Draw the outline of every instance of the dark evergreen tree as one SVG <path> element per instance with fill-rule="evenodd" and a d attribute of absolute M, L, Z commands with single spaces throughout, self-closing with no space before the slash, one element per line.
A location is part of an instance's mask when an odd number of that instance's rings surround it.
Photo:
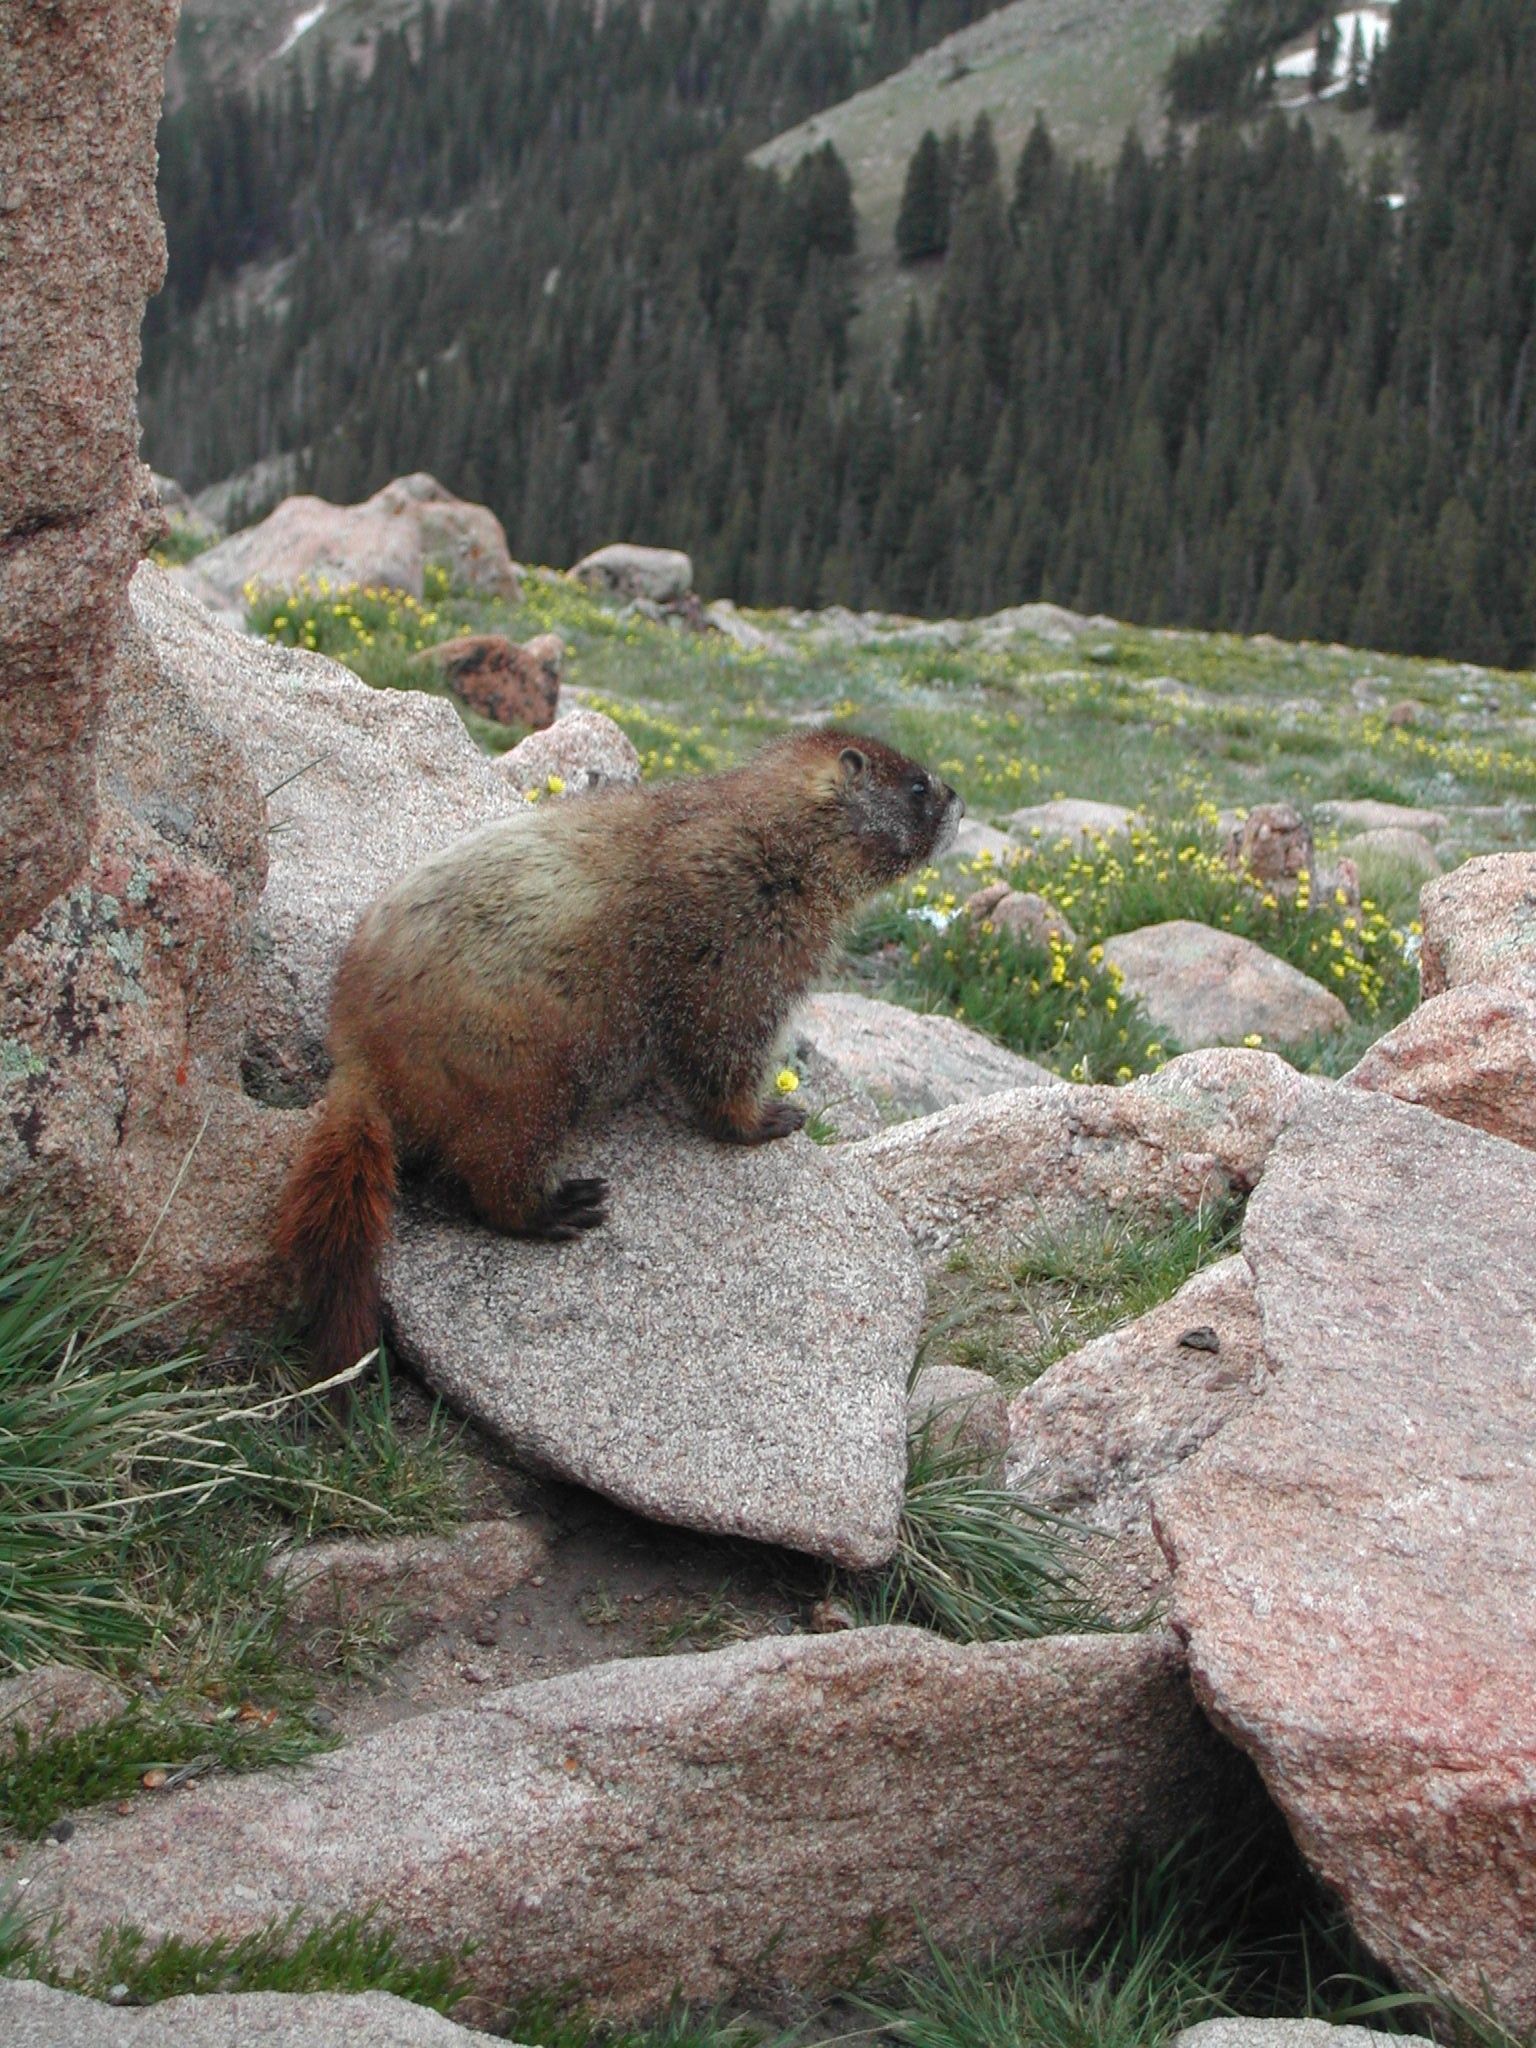
<path fill-rule="evenodd" d="M 895 232 L 895 245 L 901 261 L 909 263 L 943 254 L 949 244 L 952 189 L 952 177 L 943 148 L 933 130 L 926 130 L 908 166 Z"/>

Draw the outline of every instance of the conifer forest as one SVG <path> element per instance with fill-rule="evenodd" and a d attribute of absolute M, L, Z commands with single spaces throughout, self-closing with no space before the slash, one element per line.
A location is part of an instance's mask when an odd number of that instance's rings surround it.
<path fill-rule="evenodd" d="M 986 7 L 884 0 L 872 10 L 770 8 L 767 0 L 459 0 L 382 39 L 367 77 L 314 62 L 264 94 L 219 93 L 196 78 L 161 128 L 161 187 L 172 265 L 146 330 L 142 401 L 147 456 L 194 490 L 278 452 L 296 457 L 296 485 L 350 501 L 415 468 L 499 513 L 515 556 L 560 565 L 615 537 L 687 548 L 703 591 L 751 602 L 969 614 L 1039 597 L 1136 621 L 1330 640 L 1507 665 L 1536 663 L 1536 11 L 1527 0 L 1398 0 L 1391 35 L 1347 87 L 1377 128 L 1400 138 L 1401 191 L 1274 105 L 1265 52 L 1324 10 L 1239 0 L 1169 70 L 1167 131 L 1150 147 L 1131 136 L 1107 170 L 1068 158 L 1040 120 L 1016 161 L 1001 161 L 988 125 L 925 137 L 911 163 L 896 241 L 913 296 L 895 348 L 860 346 L 854 268 L 859 228 L 848 171 L 828 144 L 781 176 L 749 161 L 754 146 L 885 74 Z"/>

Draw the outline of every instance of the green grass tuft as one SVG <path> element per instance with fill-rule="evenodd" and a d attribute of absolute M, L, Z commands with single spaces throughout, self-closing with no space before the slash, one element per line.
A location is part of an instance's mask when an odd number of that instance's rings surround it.
<path fill-rule="evenodd" d="M 765 2040 L 765 2030 L 745 2020 L 712 2011 L 691 2009 L 678 2002 L 660 2019 L 644 2029 L 618 2027 L 594 2018 L 584 2003 L 579 1985 L 523 2001 L 501 2017 L 500 2032 L 529 2048 L 758 2048 Z"/>
<path fill-rule="evenodd" d="M 47 1934 L 40 1938 L 15 1909 L 0 1917 L 0 1974 L 22 1974 L 98 1999 L 113 1991 L 118 2002 L 141 2007 L 181 1996 L 267 1991 L 288 1993 L 384 1991 L 449 2015 L 469 1991 L 461 1970 L 469 1950 L 420 1963 L 402 1957 L 395 1937 L 377 1924 L 374 1914 L 341 1915 L 304 1927 L 298 1910 L 247 1935 L 192 1942 L 174 1936 L 154 1944 L 138 1927 L 123 1927 L 104 1934 L 88 1969 L 65 1971 L 54 1962 Z"/>
<path fill-rule="evenodd" d="M 232 1433 L 242 1466 L 241 1491 L 247 1501 L 283 1516 L 296 1542 L 351 1535 L 443 1534 L 463 1520 L 465 1471 L 457 1447 L 461 1429 L 439 1404 L 433 1407 L 423 1428 L 409 1436 L 401 1431 L 394 1406 L 389 1359 L 381 1347 L 376 1376 L 357 1390 L 344 1422 L 318 1403 L 297 1404 L 280 1417 Z"/>
<path fill-rule="evenodd" d="M 878 1572 L 840 1575 L 834 1588 L 862 1626 L 905 1621 L 962 1643 L 1035 1638 L 1104 1626 L 1078 1578 L 1077 1530 L 1071 1523 L 976 1475 L 964 1446 L 943 1445 L 929 1429 L 910 1439 L 908 1473 L 895 1558 Z"/>
<path fill-rule="evenodd" d="M 904 1975 L 878 1999 L 860 2000 L 877 2025 L 910 2048 L 1157 2048 L 1187 2027 L 1220 2016 L 1356 2018 L 1369 2011 L 1377 2025 L 1423 2031 L 1437 2002 L 1397 1995 L 1350 1933 L 1341 1914 L 1305 1871 L 1276 1814 L 1240 1820 L 1239 1838 L 1200 1833 L 1130 1873 L 1121 1900 L 1095 1937 L 1077 1947 L 986 1958 L 956 1957 L 934 1948 L 924 1968 Z"/>
<path fill-rule="evenodd" d="M 0 1668 L 22 1669 L 51 1660 L 77 1661 L 143 1646 L 151 1631 L 151 1619 L 132 1586 L 126 1560 L 132 1545 L 220 1485 L 227 1459 L 211 1428 L 225 1396 L 185 1385 L 193 1354 L 144 1357 L 156 1318 L 123 1311 L 121 1288 L 96 1276 L 82 1246 L 35 1251 L 32 1217 L 10 1217 L 0 1252 Z"/>
<path fill-rule="evenodd" d="M 1096 1224 L 1066 1229 L 1043 1222 L 1001 1251 L 984 1253 L 969 1245 L 957 1248 L 933 1288 L 922 1356 L 988 1372 L 1010 1390 L 1029 1384 L 1060 1357 L 1169 1299 L 1194 1273 L 1236 1247 L 1240 1205 L 1164 1217 L 1106 1217 Z"/>
<path fill-rule="evenodd" d="M 23 1733 L 0 1759 L 0 1825 L 35 1840 L 63 1817 L 93 1805 L 123 1800 L 139 1792 L 146 1773 L 163 1773 L 170 1788 L 215 1769 L 241 1773 L 297 1762 L 332 1743 L 296 1714 L 256 1709 L 246 1703 L 208 1701 L 200 1712 L 174 1707 L 136 1709 L 116 1719 L 67 1736 L 30 1742 Z"/>
<path fill-rule="evenodd" d="M 954 913 L 954 897 L 934 890 L 931 873 L 882 902 L 862 920 L 849 939 L 850 953 L 867 955 L 882 947 L 899 948 L 899 965 L 883 993 L 915 1009 L 951 1015 L 1011 1049 L 1079 1082 L 1124 1082 L 1157 1066 L 1169 1051 L 1137 1002 L 1123 993 L 1119 978 L 1085 947 L 1033 943 Z M 937 931 L 926 918 L 935 894 L 938 915 L 951 920 Z"/>
<path fill-rule="evenodd" d="M 199 1354 L 145 1355 L 156 1318 L 123 1313 L 121 1284 L 100 1280 L 81 1247 L 37 1252 L 31 1218 L 19 1216 L 0 1245 L 0 1661 L 19 1670 L 53 1660 L 105 1667 L 133 1684 L 141 1697 L 130 1714 L 75 1735 L 18 1742 L 0 1752 L 0 1827 L 32 1836 L 78 1808 L 133 1793 L 146 1770 L 246 1770 L 296 1760 L 327 1744 L 308 1716 L 314 1680 L 283 1636 L 288 1596 L 267 1567 L 278 1548 L 322 1534 L 442 1531 L 462 1514 L 462 1477 L 440 1414 L 411 1434 L 397 1424 L 386 1369 L 343 1426 L 322 1403 L 290 1395 L 251 1399 L 251 1389 L 192 1385 Z M 334 1649 L 341 1665 L 359 1663 L 377 1644 L 364 1628 Z"/>
<path fill-rule="evenodd" d="M 150 550 L 149 559 L 164 570 L 188 564 L 214 545 L 217 537 L 210 531 L 190 525 L 184 520 L 173 518 L 168 531 Z"/>

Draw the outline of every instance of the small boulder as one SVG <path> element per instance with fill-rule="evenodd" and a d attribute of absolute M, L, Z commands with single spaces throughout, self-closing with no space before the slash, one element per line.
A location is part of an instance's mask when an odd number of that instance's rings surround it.
<path fill-rule="evenodd" d="M 1433 837 L 1448 829 L 1448 818 L 1444 812 L 1370 799 L 1320 801 L 1313 808 L 1313 816 L 1316 823 L 1342 835 L 1352 834 L 1395 826 Z"/>
<path fill-rule="evenodd" d="M 1151 1491 L 1263 1394 L 1269 1376 L 1251 1271 L 1240 1255 L 1232 1255 L 1192 1277 L 1169 1301 L 1061 1359 L 1015 1396 L 1009 1408 L 1008 1484 L 1036 1504 L 1059 1511 L 1112 1539 L 1098 1555 L 1091 1588 L 1112 1620 L 1131 1626 L 1167 1593 L 1168 1569 L 1152 1528 Z"/>
<path fill-rule="evenodd" d="M 852 994 L 830 993 L 809 997 L 797 1012 L 790 1039 L 805 1078 L 807 1103 L 823 1112 L 840 1137 L 866 1136 L 895 1122 L 1005 1089 L 1058 1085 L 1057 1075 L 947 1016 L 914 1012 L 897 1005 Z"/>
<path fill-rule="evenodd" d="M 1019 809 L 1008 818 L 1008 834 L 1027 848 L 1032 840 L 1052 845 L 1065 838 L 1083 849 L 1101 840 L 1128 836 L 1139 822 L 1138 814 L 1126 807 L 1088 800 L 1065 798 Z"/>
<path fill-rule="evenodd" d="M 1223 857 L 1231 868 L 1269 887 L 1294 890 L 1300 873 L 1316 875 L 1316 858 L 1311 830 L 1295 807 L 1286 803 L 1265 803 L 1254 806 L 1230 831 L 1223 846 Z"/>
<path fill-rule="evenodd" d="M 1345 1078 L 1352 1085 L 1414 1104 L 1536 1150 L 1536 992 L 1518 988 L 1485 987 L 1474 982 L 1432 997 L 1371 1047 Z"/>
<path fill-rule="evenodd" d="M 578 709 L 518 743 L 495 761 L 495 770 L 515 789 L 536 799 L 551 796 L 577 797 L 604 786 L 636 784 L 642 778 L 638 752 L 620 726 L 604 713 Z"/>
<path fill-rule="evenodd" d="M 1204 2022 L 1174 2036 L 1170 2048 L 1437 2048 L 1429 2036 L 1389 2033 L 1352 2025 L 1337 2025 L 1321 2020 L 1230 2018 Z"/>
<path fill-rule="evenodd" d="M 1536 851 L 1488 855 L 1468 861 L 1448 875 L 1427 884 L 1420 895 L 1423 939 L 1420 961 L 1421 991 L 1426 999 L 1467 984 L 1514 988 L 1536 994 Z"/>
<path fill-rule="evenodd" d="M 975 923 L 986 923 L 1011 936 L 1042 947 L 1049 947 L 1053 939 L 1069 947 L 1077 945 L 1077 935 L 1070 923 L 1047 899 L 1034 892 L 1014 890 L 1005 882 L 995 882 L 976 892 L 966 900 L 963 909 Z"/>
<path fill-rule="evenodd" d="M 443 566 L 455 583 L 478 594 L 516 601 L 521 590 L 521 573 L 510 558 L 502 525 L 487 508 L 459 500 L 423 472 L 395 480 L 361 504 L 341 507 L 310 495 L 286 498 L 260 524 L 236 533 L 198 557 L 182 579 L 195 595 L 207 596 L 220 608 L 241 604 L 247 583 L 287 592 L 304 579 L 325 578 L 335 585 L 382 585 L 422 597 L 427 565 Z"/>
<path fill-rule="evenodd" d="M 1020 637 L 1039 640 L 1056 647 L 1072 647 L 1083 633 L 1106 622 L 1088 617 L 1049 602 L 1038 601 L 1007 608 L 980 618 L 975 623 L 975 629 L 983 645 L 996 645 Z"/>
<path fill-rule="evenodd" d="M 0 1680 L 0 1757 L 22 1736 L 31 1744 L 64 1738 L 118 1717 L 128 1709 L 129 1698 L 123 1688 L 95 1672 L 61 1664 L 49 1664 Z"/>
<path fill-rule="evenodd" d="M 1009 1442 L 1009 1412 L 1005 1393 L 986 1373 L 950 1364 L 930 1365 L 918 1373 L 909 1392 L 907 1409 L 909 1434 L 924 1436 L 929 1447 L 946 1462 L 952 1459 L 993 1483 L 1000 1483 Z"/>
<path fill-rule="evenodd" d="M 991 862 L 1004 871 L 1025 857 L 1027 850 L 1008 834 L 975 819 L 967 818 L 961 821 L 955 840 L 945 857 L 946 861 Z"/>
<path fill-rule="evenodd" d="M 565 660 L 565 645 L 558 635 L 548 633 L 520 646 L 501 634 L 465 635 L 430 646 L 415 657 L 416 664 L 437 670 L 449 692 L 470 710 L 502 724 L 542 730 L 555 720 Z"/>
<path fill-rule="evenodd" d="M 188 1994 L 143 2007 L 118 2007 L 28 1980 L 0 1980 L 0 2034 L 9 2048 L 258 2048 L 406 2048 L 483 2048 L 489 2036 L 457 2025 L 431 2009 L 378 1990 L 357 1994 L 260 1992 Z"/>
<path fill-rule="evenodd" d="M 922 1277 L 904 1232 L 847 1160 L 798 1137 L 746 1150 L 713 1144 L 674 1118 L 633 1110 L 581 1130 L 570 1145 L 570 1170 L 610 1180 L 608 1222 L 576 1243 L 554 1246 L 517 1241 L 415 1204 L 407 1207 L 385 1266 L 385 1298 L 399 1348 L 450 1401 L 522 1457 L 656 1519 L 782 1544 L 860 1567 L 884 1563 L 894 1547 L 905 1474 L 904 1395 L 925 1303 Z"/>
<path fill-rule="evenodd" d="M 570 576 L 590 589 L 631 601 L 643 599 L 660 606 L 682 600 L 692 590 L 693 566 L 690 557 L 682 551 L 615 542 L 583 557 L 569 572 Z"/>
<path fill-rule="evenodd" d="M 1434 848 L 1421 832 L 1398 826 L 1387 826 L 1362 832 L 1342 842 L 1338 850 L 1340 856 L 1358 867 L 1361 860 L 1371 863 L 1391 863 L 1426 880 L 1442 872 L 1442 863 Z"/>
<path fill-rule="evenodd" d="M 1064 1229 L 1099 1224 L 1108 1213 L 1155 1217 L 1221 1204 L 1255 1186 L 1274 1141 L 1313 1085 L 1274 1054 L 1221 1048 L 1188 1055 L 1123 1088 L 1068 1085 L 987 1095 L 849 1146 L 925 1254 L 935 1260 L 969 1239 L 996 1249 L 1043 1222 Z"/>
<path fill-rule="evenodd" d="M 1255 1034 L 1268 1045 L 1286 1045 L 1342 1028 L 1349 1020 L 1344 1004 L 1331 991 L 1248 939 L 1181 918 L 1119 935 L 1104 944 L 1104 960 L 1123 974 L 1126 993 L 1139 998 L 1155 1026 L 1186 1049 L 1239 1044 Z"/>

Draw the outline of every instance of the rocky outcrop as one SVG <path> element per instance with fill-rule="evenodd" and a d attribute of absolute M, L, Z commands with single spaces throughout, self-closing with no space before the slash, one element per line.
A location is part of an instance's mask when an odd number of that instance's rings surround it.
<path fill-rule="evenodd" d="M 133 627 L 96 759 L 100 819 L 85 872 L 0 958 L 0 1191 L 19 1196 L 46 1189 L 46 1216 L 59 1232 L 91 1231 L 120 1266 L 152 1246 L 139 1271 L 146 1294 L 179 1300 L 202 1321 L 269 1312 L 279 1295 L 266 1237 L 270 1209 L 302 1132 L 302 1119 L 282 1112 L 315 1094 L 324 1071 L 323 1030 L 332 971 L 348 932 L 366 901 L 434 846 L 520 806 L 442 698 L 373 690 L 324 658 L 272 647 L 227 630 L 147 564 L 133 580 Z"/>
<path fill-rule="evenodd" d="M 1267 886 L 1294 889 L 1301 874 L 1316 875 L 1316 861 L 1312 833 L 1296 807 L 1283 803 L 1268 803 L 1255 806 L 1230 829 L 1223 847 L 1223 857 L 1232 868 Z"/>
<path fill-rule="evenodd" d="M 216 609 L 242 611 L 248 583 L 285 592 L 303 580 L 324 578 L 334 586 L 373 585 L 400 589 L 421 598 L 427 565 L 442 566 L 455 584 L 479 594 L 518 601 L 521 573 L 511 560 L 501 524 L 487 508 L 458 499 L 423 472 L 394 480 L 361 504 L 341 507 L 307 494 L 287 498 L 256 526 L 234 534 L 203 554 L 178 577 L 192 593 Z"/>
<path fill-rule="evenodd" d="M 1130 1626 L 1164 1600 L 1169 1572 L 1152 1528 L 1152 1491 L 1264 1394 L 1269 1376 L 1251 1270 L 1236 1254 L 1197 1274 L 1166 1303 L 1058 1361 L 1013 1398 L 1009 1411 L 1008 1484 L 1035 1504 L 1053 1509 L 1111 1539 L 1095 1551 L 1091 1591 L 1112 1620 Z"/>
<path fill-rule="evenodd" d="M 1423 938 L 1420 960 L 1421 992 L 1426 1000 L 1450 989 L 1476 984 L 1536 993 L 1536 851 L 1491 855 L 1469 860 L 1450 874 L 1427 884 L 1421 894 Z"/>
<path fill-rule="evenodd" d="M 289 1105 L 310 1099 L 325 1071 L 324 1036 L 331 980 L 346 939 L 365 905 L 421 858 L 464 833 L 517 811 L 522 801 L 470 739 L 447 701 L 424 693 L 373 690 L 334 661 L 234 634 L 151 567 L 135 578 L 134 605 L 165 669 L 179 677 L 206 719 L 239 754 L 267 802 L 267 880 L 256 911 L 252 944 L 256 982 L 242 1058 L 248 1087 L 264 1102 Z"/>
<path fill-rule="evenodd" d="M 951 1018 L 908 1011 L 901 1006 L 851 994 L 831 993 L 809 997 L 796 1012 L 789 1040 L 805 1080 L 805 1101 L 823 1114 L 838 1137 L 868 1136 L 892 1123 L 1002 1090 L 1060 1085 L 1059 1077 Z"/>
<path fill-rule="evenodd" d="M 407 1210 L 385 1267 L 385 1298 L 399 1348 L 437 1388 L 518 1455 L 657 1519 L 788 1545 L 861 1567 L 883 1562 L 893 1550 L 905 1476 L 904 1394 L 925 1304 L 922 1280 L 904 1233 L 846 1163 L 800 1137 L 747 1151 L 718 1146 L 670 1119 L 634 1111 L 582 1131 L 572 1145 L 572 1168 L 610 1180 L 609 1219 L 602 1229 L 565 1247 L 518 1242 L 420 1206 Z"/>
<path fill-rule="evenodd" d="M 1352 1085 L 1389 1095 L 1536 1150 L 1536 990 L 1488 987 L 1473 982 L 1432 998 L 1374 1044 L 1346 1078 Z"/>
<path fill-rule="evenodd" d="M 1087 1931 L 1111 1899 L 1134 1847 L 1155 1851 L 1183 1833 L 1213 1798 L 1213 1747 L 1190 1703 L 1176 1648 L 1165 1637 L 1105 1635 L 962 1647 L 907 1628 L 874 1628 L 603 1666 L 481 1697 L 473 1707 L 421 1715 L 290 1773 L 206 1781 L 129 1815 L 87 1816 L 69 1841 L 34 1856 L 28 1910 L 59 1919 L 63 1960 L 89 1956 L 102 1929 L 133 1921 L 151 1936 L 237 1937 L 293 1910 L 316 1917 L 376 1908 L 408 1958 L 473 1945 L 463 1968 L 481 1995 L 509 2002 L 575 1983 L 595 2015 L 618 2019 L 755 1991 L 842 1984 L 870 1956 L 887 1968 L 942 1946 L 1061 1942 Z"/>
<path fill-rule="evenodd" d="M 269 849 L 262 792 L 248 761 L 199 701 L 196 683 L 136 624 L 127 636 L 97 753 L 98 822 L 85 871 L 0 957 L 0 1191 L 42 1201 L 49 1226 L 60 1235 L 93 1234 L 120 1268 L 149 1250 L 142 1272 L 146 1288 L 210 1316 L 248 1309 L 270 1285 L 271 1271 L 261 1229 L 297 1133 L 290 1121 L 266 1115 L 240 1085 L 246 1021 L 255 998 L 254 944 Z"/>
<path fill-rule="evenodd" d="M 631 785 L 642 779 L 638 751 L 616 721 L 602 713 L 580 708 L 557 720 L 552 726 L 528 736 L 501 756 L 494 767 L 512 788 L 537 800 L 549 796 L 578 797 L 606 785 Z"/>
<path fill-rule="evenodd" d="M 544 634 L 520 646 L 500 634 L 474 634 L 434 644 L 415 658 L 418 664 L 436 671 L 451 695 L 469 709 L 496 722 L 539 730 L 551 725 L 556 715 L 566 650 L 558 635 Z"/>
<path fill-rule="evenodd" d="M 434 2011 L 382 1992 L 285 1994 L 272 1992 L 183 1996 L 144 2008 L 118 2008 L 34 1982 L 0 1980 L 0 2034 L 9 2048 L 387 2048 L 483 2048 L 488 2036 L 456 2025 Z"/>
<path fill-rule="evenodd" d="M 1104 960 L 1122 974 L 1126 992 L 1139 999 L 1156 1028 L 1184 1049 L 1238 1045 L 1256 1035 L 1268 1045 L 1284 1046 L 1341 1029 L 1348 1023 L 1348 1012 L 1339 998 L 1316 981 L 1246 938 L 1181 918 L 1119 935 L 1104 943 Z"/>
<path fill-rule="evenodd" d="M 85 868 L 96 821 L 95 747 L 109 697 L 118 686 L 132 567 L 164 521 L 139 460 L 135 392 L 143 305 L 164 278 L 164 240 L 154 201 L 160 80 L 175 21 L 175 0 L 102 0 L 94 7 L 43 7 L 7 0 L 0 8 L 0 333 L 0 813 L 0 947 L 28 926 Z"/>
<path fill-rule="evenodd" d="M 1135 812 L 1123 806 L 1082 799 L 1062 798 L 1017 810 L 1007 819 L 1008 836 L 1028 849 L 1032 841 L 1052 845 L 1064 839 L 1086 848 L 1098 840 L 1128 836 L 1138 821 Z"/>
<path fill-rule="evenodd" d="M 593 590 L 632 601 L 643 600 L 662 606 L 685 598 L 692 589 L 693 567 L 690 557 L 682 551 L 615 542 L 583 557 L 569 572 L 571 578 Z"/>
<path fill-rule="evenodd" d="M 1424 933 L 1420 963 L 1423 1000 L 1419 1009 L 1375 1044 L 1346 1078 L 1358 1087 L 1396 1097 L 1528 1147 L 1536 1147 L 1536 853 L 1513 853 L 1476 858 L 1423 888 L 1421 899 Z"/>
<path fill-rule="evenodd" d="M 1264 1395 L 1155 1496 L 1159 1533 L 1174 1568 L 1174 1622 L 1187 1641 L 1197 1693 L 1218 1726 L 1253 1757 L 1308 1860 L 1338 1895 L 1368 1946 L 1410 1985 L 1445 1984 L 1519 2031 L 1536 2023 L 1536 1881 L 1532 1763 L 1536 1749 L 1536 1459 L 1530 1413 L 1536 1374 L 1536 1160 L 1516 1146 L 1385 1098 L 1328 1087 L 1304 1102 L 1277 1143 L 1245 1219 L 1242 1249 L 1254 1273 L 1272 1379 Z"/>
<path fill-rule="evenodd" d="M 1118 1212 L 1156 1217 L 1220 1204 L 1255 1185 L 1272 1145 L 1311 1086 L 1279 1058 L 1258 1051 L 1220 1050 L 1187 1055 L 1125 1088 L 1074 1086 L 991 1094 L 849 1147 L 927 1255 L 939 1256 L 968 1239 L 996 1247 L 1044 1223 L 1067 1230 Z"/>

